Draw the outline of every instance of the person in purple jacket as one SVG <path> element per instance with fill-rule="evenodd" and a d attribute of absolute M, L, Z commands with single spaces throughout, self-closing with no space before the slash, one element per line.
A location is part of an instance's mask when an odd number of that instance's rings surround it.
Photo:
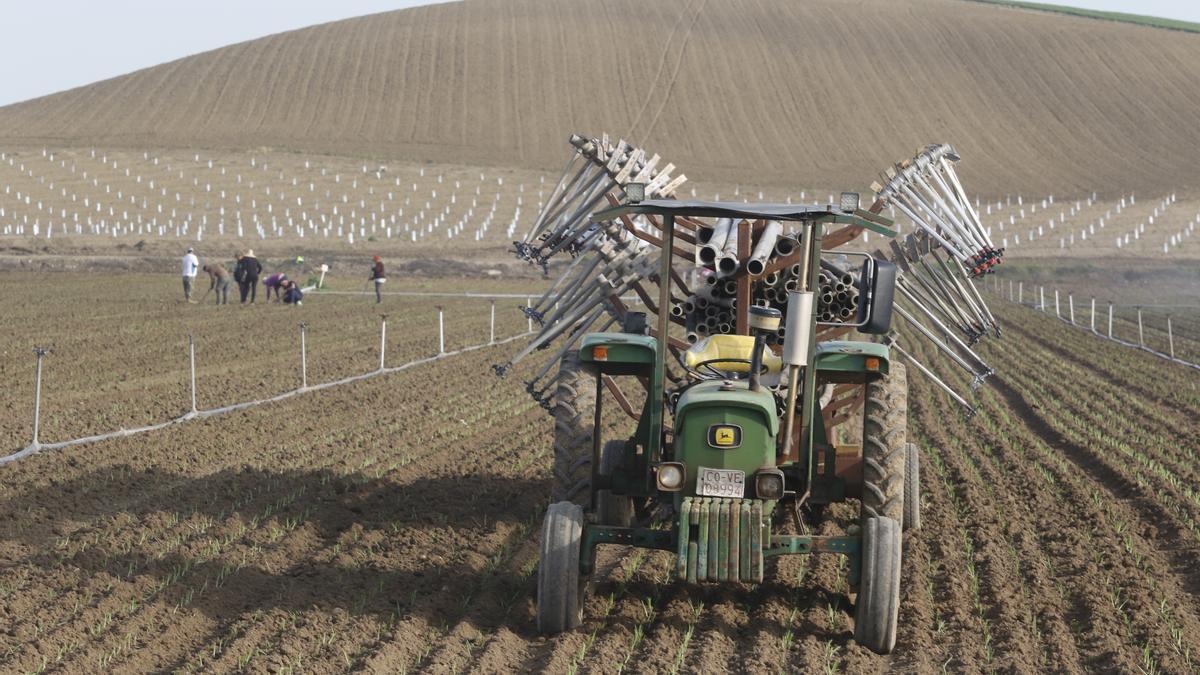
<path fill-rule="evenodd" d="M 284 283 L 288 280 L 286 274 L 279 272 L 268 276 L 264 279 L 263 284 L 266 289 L 268 302 L 271 302 L 272 291 L 274 291 L 276 302 L 282 299 L 281 291 Z"/>

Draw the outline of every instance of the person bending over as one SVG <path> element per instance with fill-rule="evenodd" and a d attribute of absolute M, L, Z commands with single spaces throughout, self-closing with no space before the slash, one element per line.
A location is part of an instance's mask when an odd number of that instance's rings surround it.
<path fill-rule="evenodd" d="M 284 282 L 288 281 L 287 274 L 278 272 L 268 276 L 262 281 L 265 289 L 268 302 L 271 301 L 273 291 L 277 301 L 282 299 L 281 290 L 282 292 Z"/>
<path fill-rule="evenodd" d="M 210 287 L 206 293 L 216 290 L 215 305 L 227 304 L 230 281 L 229 274 L 221 264 L 217 263 L 211 263 L 203 266 L 202 270 L 210 276 Z"/>

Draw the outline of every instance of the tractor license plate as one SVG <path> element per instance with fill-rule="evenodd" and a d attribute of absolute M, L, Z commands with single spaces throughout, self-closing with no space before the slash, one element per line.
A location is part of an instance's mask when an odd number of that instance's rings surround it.
<path fill-rule="evenodd" d="M 745 472 L 736 470 L 723 470 L 700 467 L 697 482 L 697 494 L 703 496 L 735 498 L 743 498 L 745 490 Z"/>

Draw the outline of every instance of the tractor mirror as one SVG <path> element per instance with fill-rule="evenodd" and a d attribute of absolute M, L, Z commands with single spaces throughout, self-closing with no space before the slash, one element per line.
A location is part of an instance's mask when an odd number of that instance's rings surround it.
<path fill-rule="evenodd" d="M 858 332 L 866 334 L 886 334 L 890 329 L 895 286 L 897 271 L 895 264 L 889 261 L 868 257 L 863 264 L 859 280 L 859 301 L 856 322 L 859 326 Z"/>

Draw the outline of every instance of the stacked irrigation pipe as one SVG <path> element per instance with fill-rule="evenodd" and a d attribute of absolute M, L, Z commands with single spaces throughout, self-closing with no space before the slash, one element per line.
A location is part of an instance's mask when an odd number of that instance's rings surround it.
<path fill-rule="evenodd" d="M 818 271 L 818 320 L 824 322 L 853 322 L 858 314 L 860 273 L 845 266 L 839 266 L 831 262 L 822 260 L 822 269 Z"/>
<path fill-rule="evenodd" d="M 532 352 L 558 347 L 528 384 L 530 392 L 547 407 L 558 378 L 557 364 L 586 331 L 607 329 L 627 319 L 622 295 L 635 292 L 650 312 L 667 311 L 673 324 L 683 327 L 686 341 L 668 340 L 674 352 L 709 335 L 736 332 L 738 277 L 750 277 L 750 303 L 787 310 L 789 293 L 800 286 L 801 265 L 784 262 L 799 248 L 798 238 L 776 221 L 757 222 L 747 229 L 734 218 L 680 218 L 675 223 L 690 234 L 679 235 L 671 253 L 692 265 L 688 282 L 676 277 L 669 306 L 657 308 L 644 283 L 657 283 L 662 235 L 653 219 L 640 216 L 593 224 L 589 216 L 604 206 L 626 200 L 625 189 L 631 182 L 645 185 L 645 198 L 671 198 L 687 178 L 673 174 L 675 166 L 621 140 L 571 137 L 572 154 L 554 190 L 523 239 L 513 243 L 517 257 L 548 271 L 548 262 L 557 255 L 569 261 L 549 290 L 536 302 L 520 309 L 541 328 L 525 349 L 494 369 L 501 375 Z M 874 187 L 878 196 L 865 218 L 891 205 L 913 222 L 913 232 L 872 255 L 897 265 L 893 332 L 884 338 L 893 349 L 972 412 L 972 405 L 908 350 L 912 335 L 930 341 L 942 354 L 970 374 L 973 389 L 994 371 L 973 348 L 987 334 L 1001 335 L 999 327 L 973 282 L 1001 261 L 1003 252 L 994 246 L 965 193 L 952 165 L 960 159 L 949 145 L 930 145 L 886 171 Z M 844 256 L 825 255 L 817 272 L 817 319 L 824 325 L 861 323 L 860 294 L 865 291 L 859 267 Z M 825 241 L 834 249 L 855 240 L 861 229 L 848 226 L 826 235 Z M 738 242 L 740 231 L 752 233 L 752 242 Z"/>
<path fill-rule="evenodd" d="M 520 309 L 541 328 L 527 346 L 508 361 L 492 368 L 503 376 L 512 365 L 536 351 L 545 350 L 557 341 L 556 352 L 526 385 L 530 392 L 546 408 L 557 381 L 555 367 L 586 331 L 607 329 L 626 317 L 620 297 L 631 291 L 646 295 L 641 283 L 656 273 L 662 249 L 646 242 L 662 235 L 644 216 L 628 221 L 641 238 L 622 222 L 591 223 L 590 215 L 605 204 L 624 199 L 624 187 L 630 183 L 642 183 L 646 198 L 670 198 L 687 177 L 673 174 L 674 164 L 661 165 L 662 159 L 619 139 L 614 144 L 606 134 L 599 139 L 573 135 L 570 139 L 573 152 L 548 200 L 523 239 L 513 243 L 516 257 L 547 270 L 549 261 L 556 256 L 569 257 L 570 262 L 538 301 Z"/>
<path fill-rule="evenodd" d="M 919 150 L 913 158 L 897 164 L 885 171 L 882 177 L 884 182 L 871 185 L 877 194 L 877 203 L 892 206 L 910 219 L 951 256 L 957 260 L 972 278 L 978 276 L 1003 261 L 1003 250 L 996 248 L 962 187 L 952 165 L 961 159 L 949 144 L 933 144 Z"/>
<path fill-rule="evenodd" d="M 645 151 L 622 140 L 612 143 L 606 133 L 599 139 L 573 135 L 569 141 L 574 150 L 553 190 L 533 224 L 522 240 L 514 242 L 514 251 L 518 258 L 545 267 L 551 257 L 564 252 L 572 256 L 581 254 L 595 238 L 603 236 L 598 228 L 587 219 L 603 204 L 610 193 L 623 194 L 623 188 L 630 183 L 643 184 L 646 198 L 669 198 L 688 179 L 682 174 L 672 176 L 675 166 L 669 163 L 660 167 L 661 157 L 656 154 L 648 156 Z"/>
<path fill-rule="evenodd" d="M 890 241 L 887 250 L 875 250 L 874 257 L 890 260 L 898 266 L 894 310 L 905 333 L 929 341 L 940 353 L 971 375 L 971 388 L 976 388 L 995 371 L 974 349 L 976 343 L 990 333 L 999 338 L 1001 330 L 973 281 L 1002 261 L 1003 251 L 995 248 L 968 199 L 952 166 L 960 159 L 950 145 L 929 145 L 910 159 L 896 165 L 883 174 L 887 183 L 874 185 L 877 195 L 873 211 L 892 205 L 914 224 L 913 233 Z M 898 330 L 887 337 L 892 348 L 945 390 L 971 414 L 975 409 L 961 393 L 953 389 L 910 353 L 901 342 Z"/>
<path fill-rule="evenodd" d="M 800 286 L 801 265 L 797 264 L 778 266 L 777 262 L 792 255 L 799 246 L 797 233 L 783 234 L 782 223 L 769 220 L 752 243 L 750 256 L 744 263 L 737 258 L 738 221 L 723 217 L 711 226 L 698 229 L 697 241 L 700 245 L 697 259 L 695 292 L 673 303 L 671 314 L 684 320 L 687 341 L 693 343 L 708 335 L 734 332 L 737 286 L 734 275 L 743 268 L 752 277 L 751 300 L 754 305 L 775 308 L 786 314 L 789 294 Z M 819 291 L 817 299 L 818 320 L 825 323 L 853 323 L 857 314 L 859 290 L 859 271 L 844 263 L 824 261 L 818 275 Z M 782 329 L 770 339 L 777 344 L 782 344 L 785 333 Z M 766 273 L 775 266 L 779 269 Z"/>

